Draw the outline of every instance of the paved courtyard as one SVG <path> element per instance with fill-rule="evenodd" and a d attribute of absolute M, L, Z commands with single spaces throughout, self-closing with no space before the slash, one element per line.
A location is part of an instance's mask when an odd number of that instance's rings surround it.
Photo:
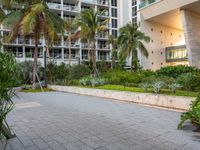
<path fill-rule="evenodd" d="M 180 113 L 141 106 L 133 104 L 124 103 L 92 97 L 76 95 L 67 93 L 53 92 L 48 93 L 40 93 L 30 94 L 20 93 L 19 98 L 15 98 L 16 107 L 12 113 L 8 116 L 8 121 L 17 136 L 18 137 L 8 141 L 7 150 L 176 150 L 200 150 L 200 134 L 191 131 L 191 126 L 184 130 L 177 130 L 176 128 L 179 121 Z"/>

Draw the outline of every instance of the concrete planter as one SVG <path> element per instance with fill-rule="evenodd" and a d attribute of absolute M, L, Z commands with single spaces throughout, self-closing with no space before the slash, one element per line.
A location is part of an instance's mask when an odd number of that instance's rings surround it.
<path fill-rule="evenodd" d="M 184 110 L 188 110 L 192 101 L 196 99 L 191 97 L 173 96 L 168 96 L 160 94 L 143 93 L 129 92 L 118 91 L 110 90 L 95 89 L 87 88 L 73 87 L 69 86 L 65 86 L 49 85 L 49 88 L 58 91 L 66 92 L 79 94 L 93 96 L 99 97 L 112 99 L 129 102 L 133 102 L 135 103 L 148 105 L 161 107 L 175 109 Z"/>

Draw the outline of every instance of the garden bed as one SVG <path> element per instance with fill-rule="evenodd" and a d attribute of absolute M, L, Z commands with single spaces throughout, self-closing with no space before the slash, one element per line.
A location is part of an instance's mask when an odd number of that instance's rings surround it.
<path fill-rule="evenodd" d="M 67 92 L 85 95 L 100 97 L 105 98 L 118 100 L 122 101 L 131 102 L 135 103 L 148 105 L 161 107 L 173 109 L 184 110 L 189 110 L 191 102 L 195 99 L 195 97 L 175 96 L 161 94 L 145 93 L 141 93 L 143 92 L 138 89 L 140 88 L 136 89 L 138 90 L 137 92 L 131 91 L 121 91 L 114 89 L 116 90 L 110 89 L 101 89 L 87 88 L 77 87 L 67 86 L 49 85 L 49 89 L 50 88 L 57 91 Z M 103 86 L 102 87 L 98 87 L 98 88 L 102 88 Z"/>

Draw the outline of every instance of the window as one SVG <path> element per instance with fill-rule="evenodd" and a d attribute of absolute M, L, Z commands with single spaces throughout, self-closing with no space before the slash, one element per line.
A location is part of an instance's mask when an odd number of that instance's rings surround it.
<path fill-rule="evenodd" d="M 132 6 L 138 5 L 137 4 L 137 0 L 132 0 Z"/>
<path fill-rule="evenodd" d="M 116 19 L 112 19 L 112 28 L 117 28 L 118 27 L 117 20 Z"/>
<path fill-rule="evenodd" d="M 112 17 L 117 17 L 118 16 L 117 13 L 117 9 L 113 8 L 112 9 Z"/>
<path fill-rule="evenodd" d="M 118 34 L 117 30 L 112 30 L 112 34 L 116 39 L 118 35 Z"/>
<path fill-rule="evenodd" d="M 117 8 L 117 0 L 111 0 L 111 4 L 112 6 L 116 6 Z"/>

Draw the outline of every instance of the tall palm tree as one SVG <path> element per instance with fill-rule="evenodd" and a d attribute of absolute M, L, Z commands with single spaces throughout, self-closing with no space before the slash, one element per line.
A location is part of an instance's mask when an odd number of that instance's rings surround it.
<path fill-rule="evenodd" d="M 150 42 L 150 37 L 146 36 L 145 34 L 138 30 L 139 26 L 135 24 L 129 23 L 127 25 L 123 27 L 119 30 L 119 34 L 118 41 L 119 47 L 121 50 L 121 55 L 127 57 L 131 57 L 131 70 L 132 70 L 134 66 L 134 70 L 137 70 L 138 64 L 138 49 L 141 53 L 141 54 L 145 56 L 146 58 L 149 55 L 147 50 L 143 42 L 147 42 L 146 43 Z"/>
<path fill-rule="evenodd" d="M 64 24 L 65 29 L 68 33 L 67 42 L 65 43 L 68 43 L 69 55 L 69 64 L 71 67 L 71 44 L 72 40 L 77 40 L 78 38 L 75 33 L 73 35 L 73 30 L 74 32 L 77 28 L 77 26 L 74 20 L 68 19 L 70 20 L 65 21 L 65 26 Z M 67 53 L 66 54 L 67 56 Z"/>
<path fill-rule="evenodd" d="M 58 33 L 63 33 L 64 29 L 64 24 L 61 18 L 51 11 L 49 9 L 45 1 L 43 0 L 32 0 L 24 3 L 23 8 L 17 11 L 14 11 L 9 14 L 8 15 L 4 21 L 4 23 L 9 21 L 12 25 L 11 31 L 9 35 L 8 41 L 12 41 L 17 38 L 18 35 L 21 35 L 25 37 L 28 36 L 33 36 L 35 41 L 34 59 L 33 76 L 33 83 L 32 88 L 35 89 L 36 87 L 36 76 L 37 72 L 38 56 L 38 49 L 39 41 L 41 37 L 45 38 L 49 43 L 53 43 L 57 38 L 58 37 Z"/>
<path fill-rule="evenodd" d="M 89 52 L 87 53 L 91 53 L 91 57 L 93 69 L 93 75 L 94 77 L 98 76 L 98 71 L 96 63 L 96 39 L 99 32 L 102 32 L 106 30 L 107 29 L 106 25 L 108 22 L 108 20 L 107 19 L 103 21 L 101 19 L 99 16 L 100 16 L 105 12 L 103 11 L 96 11 L 92 9 L 87 9 L 83 11 L 82 11 L 79 16 L 77 20 L 78 25 L 81 27 L 80 35 L 81 39 L 87 39 L 88 46 L 89 48 Z"/>
<path fill-rule="evenodd" d="M 115 37 L 113 35 L 109 35 L 108 40 L 108 44 L 109 42 L 112 46 L 111 57 L 112 57 L 111 68 L 114 69 L 115 67 L 117 56 L 117 38 L 113 38 Z"/>

